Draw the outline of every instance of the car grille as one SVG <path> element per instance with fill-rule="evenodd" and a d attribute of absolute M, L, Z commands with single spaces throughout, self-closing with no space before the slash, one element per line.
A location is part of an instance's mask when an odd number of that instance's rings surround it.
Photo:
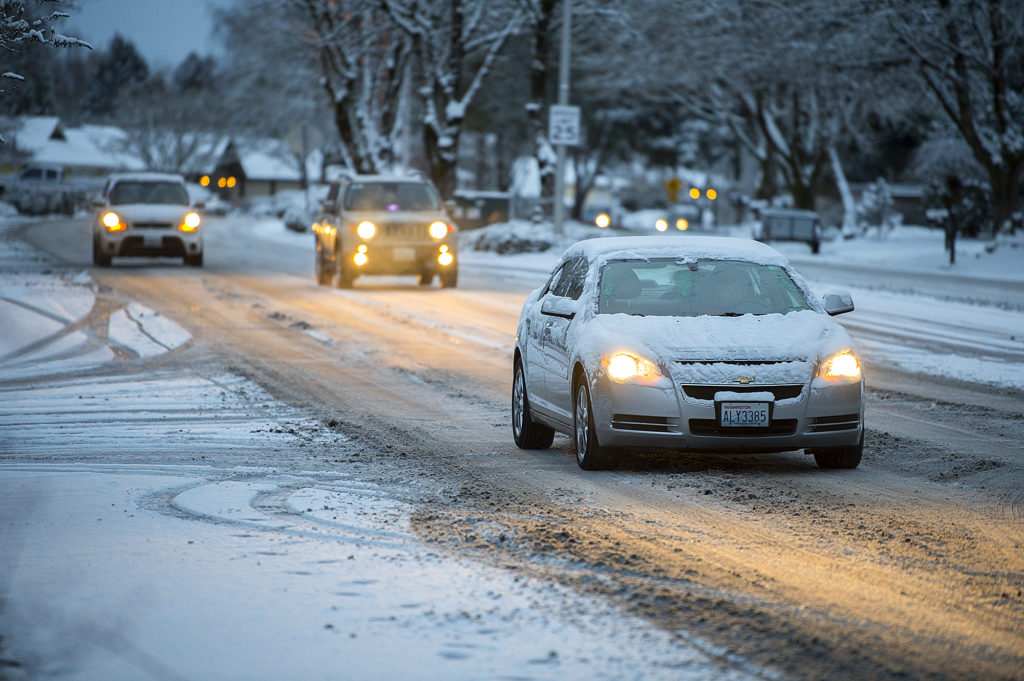
<path fill-rule="evenodd" d="M 826 432 L 856 429 L 860 424 L 860 418 L 859 414 L 847 414 L 834 416 L 810 418 L 807 429 L 808 432 Z"/>
<path fill-rule="evenodd" d="M 430 240 L 427 224 L 421 223 L 386 223 L 381 226 L 382 236 L 389 240 L 406 240 L 419 241 Z"/>
<path fill-rule="evenodd" d="M 652 432 L 674 432 L 668 418 L 664 417 L 660 417 L 625 414 L 614 414 L 611 423 L 611 427 L 615 429 L 626 430 Z"/>
<path fill-rule="evenodd" d="M 789 385 L 738 385 L 734 384 L 718 385 L 684 384 L 680 387 L 689 398 L 703 400 L 713 400 L 716 392 L 723 391 L 728 391 L 740 393 L 771 392 L 776 400 L 792 399 L 799 396 L 803 389 L 803 384 Z"/>
<path fill-rule="evenodd" d="M 785 436 L 794 434 L 797 426 L 797 419 L 781 419 L 772 421 L 770 426 L 761 428 L 727 427 L 721 427 L 715 419 L 689 419 L 689 430 L 693 435 L 712 436 L 738 436 L 742 437 L 761 436 Z"/>
<path fill-rule="evenodd" d="M 164 222 L 133 222 L 133 227 L 137 229 L 170 229 L 174 226 L 172 223 Z"/>

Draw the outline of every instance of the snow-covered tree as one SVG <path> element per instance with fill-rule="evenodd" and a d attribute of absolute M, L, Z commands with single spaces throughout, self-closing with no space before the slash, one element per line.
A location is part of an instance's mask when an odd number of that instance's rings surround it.
<path fill-rule="evenodd" d="M 467 111 L 490 72 L 496 58 L 508 39 L 520 30 L 522 11 L 513 3 L 482 0 L 380 0 L 393 24 L 408 43 L 418 83 L 418 92 L 423 115 L 422 126 L 423 144 L 432 177 L 444 197 L 450 197 L 455 189 L 458 146 Z"/>
<path fill-rule="evenodd" d="M 31 46 L 40 45 L 52 47 L 83 47 L 91 49 L 90 44 L 77 38 L 62 34 L 57 28 L 57 22 L 70 16 L 66 13 L 54 9 L 62 0 L 0 0 L 0 53 L 16 54 L 24 51 Z M 25 82 L 25 75 L 16 71 L 0 67 L 0 96 L 7 94 L 12 85 Z M 4 143 L 4 137 L 0 134 L 0 143 Z"/>
<path fill-rule="evenodd" d="M 1020 185 L 1024 164 L 1024 3 L 1013 0 L 886 0 L 880 3 L 880 16 L 903 51 L 914 65 L 919 87 L 933 99 L 956 128 L 987 175 L 993 203 L 993 224 L 988 231 L 1005 228 L 1022 209 Z"/>

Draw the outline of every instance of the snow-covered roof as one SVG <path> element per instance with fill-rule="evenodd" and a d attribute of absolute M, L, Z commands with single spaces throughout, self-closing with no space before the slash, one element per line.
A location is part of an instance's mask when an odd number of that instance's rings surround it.
<path fill-rule="evenodd" d="M 147 172 L 132 172 L 130 173 L 117 173 L 110 176 L 110 179 L 114 181 L 133 181 L 156 182 L 175 182 L 184 183 L 184 179 L 182 175 L 173 173 Z"/>
<path fill-rule="evenodd" d="M 765 244 L 752 240 L 728 237 L 708 236 L 673 235 L 665 236 L 609 237 L 584 240 L 569 247 L 563 257 L 582 255 L 590 260 L 624 258 L 650 259 L 665 258 L 698 259 L 702 258 L 746 260 L 759 263 L 786 266 L 789 262 L 780 252 Z"/>
<path fill-rule="evenodd" d="M 259 140 L 255 141 L 235 140 L 235 146 L 239 161 L 247 179 L 252 180 L 274 180 L 297 181 L 301 180 L 301 175 L 296 157 L 285 144 L 274 140 Z"/>
<path fill-rule="evenodd" d="M 21 125 L 12 136 L 17 147 L 28 154 L 30 163 L 37 165 L 113 170 L 118 169 L 141 169 L 145 166 L 139 158 L 123 151 L 125 131 L 112 126 L 86 125 L 79 127 L 64 127 L 56 116 L 26 116 L 19 119 Z"/>

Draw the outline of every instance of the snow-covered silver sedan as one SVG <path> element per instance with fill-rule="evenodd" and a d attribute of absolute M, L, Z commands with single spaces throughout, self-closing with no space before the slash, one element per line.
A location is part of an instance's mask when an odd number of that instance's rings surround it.
<path fill-rule="evenodd" d="M 855 468 L 861 460 L 864 433 L 861 361 L 847 332 L 831 317 L 854 309 L 848 292 L 832 292 L 818 299 L 778 251 L 755 241 L 717 237 L 652 236 L 594 239 L 580 242 L 566 250 L 547 283 L 530 294 L 521 312 L 514 356 L 512 423 L 516 445 L 529 449 L 549 447 L 556 430 L 573 436 L 579 465 L 588 470 L 612 466 L 617 449 L 771 452 L 806 448 L 822 468 Z"/>

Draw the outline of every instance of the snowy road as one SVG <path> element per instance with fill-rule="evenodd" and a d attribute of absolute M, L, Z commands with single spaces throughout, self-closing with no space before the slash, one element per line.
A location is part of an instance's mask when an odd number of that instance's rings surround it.
<path fill-rule="evenodd" d="M 565 438 L 543 453 L 518 451 L 508 431 L 509 356 L 519 307 L 528 290 L 545 278 L 542 257 L 513 268 L 486 255 L 466 258 L 458 290 L 419 289 L 408 279 L 369 279 L 348 292 L 313 285 L 311 237 L 235 219 L 210 222 L 206 269 L 128 262 L 102 272 L 88 267 L 88 233 L 81 220 L 34 225 L 23 236 L 50 251 L 69 276 L 88 268 L 100 285 L 86 316 L 50 312 L 83 336 L 49 357 L 71 376 L 32 379 L 30 352 L 7 352 L 0 427 L 5 483 L 4 515 L 21 521 L 44 480 L 54 498 L 79 493 L 98 517 L 70 528 L 123 546 L 104 580 L 100 559 L 85 553 L 78 598 L 102 602 L 125 576 L 154 573 L 178 588 L 188 588 L 160 566 L 175 560 L 202 583 L 201 564 L 223 568 L 210 581 L 232 587 L 212 602 L 197 596 L 185 611 L 225 624 L 235 605 L 247 620 L 281 612 L 268 627 L 239 625 L 250 650 L 278 646 L 296 653 L 253 657 L 251 668 L 188 636 L 166 638 L 168 605 L 124 606 L 138 621 L 123 628 L 146 655 L 128 662 L 158 678 L 201 678 L 206 668 L 245 678 L 262 663 L 299 664 L 299 650 L 312 649 L 303 673 L 351 656 L 392 678 L 408 677 L 392 658 L 410 645 L 420 678 L 709 678 L 740 678 L 1016 678 L 1024 663 L 1024 448 L 1024 328 L 1016 308 L 951 301 L 923 280 L 912 295 L 872 274 L 839 283 L 855 289 L 858 307 L 848 324 L 865 348 L 870 393 L 865 461 L 857 472 L 822 472 L 800 453 L 743 457 L 634 455 L 619 471 L 596 475 L 578 471 Z M 133 303 L 136 320 L 152 313 L 181 325 L 192 339 L 147 358 L 110 319 Z M 331 565 L 343 555 L 380 572 L 373 585 L 346 586 Z M 371 637 L 364 656 L 318 638 L 330 630 Z M 201 405 L 176 415 L 171 387 L 145 383 L 183 378 L 196 383 L 176 401 Z M 43 504 L 31 528 L 61 525 L 59 506 Z M 163 536 L 166 546 L 131 552 L 132 536 Z M 151 398 L 97 388 L 130 382 Z M 413 597 L 395 600 L 389 593 L 409 576 Z M 245 600 L 238 585 L 252 585 L 256 598 Z M 61 580 L 51 572 L 38 577 L 40 585 Z M 501 606 L 487 605 L 489 594 L 503 594 Z M 325 620 L 330 602 L 344 613 Z M 1001 287 L 1012 299 L 1020 281 Z M 167 676 L 168 659 L 184 661 Z"/>

